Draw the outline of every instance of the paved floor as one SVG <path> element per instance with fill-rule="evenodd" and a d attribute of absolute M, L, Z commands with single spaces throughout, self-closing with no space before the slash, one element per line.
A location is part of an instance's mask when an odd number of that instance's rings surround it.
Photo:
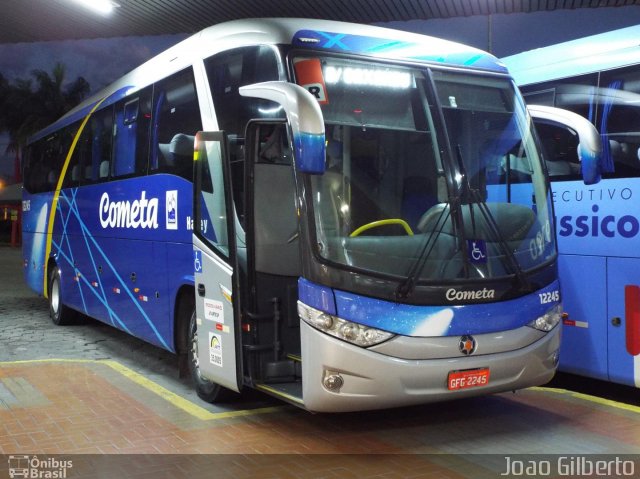
<path fill-rule="evenodd" d="M 19 251 L 0 247 L 0 456 L 0 478 L 9 477 L 9 470 L 27 455 L 41 471 L 59 467 L 65 456 L 74 463 L 65 477 L 330 477 L 422 477 L 469 478 L 498 477 L 507 470 L 506 456 L 525 454 L 606 454 L 635 459 L 635 473 L 640 474 L 640 407 L 565 391 L 543 388 L 425 406 L 354 414 L 312 414 L 256 394 L 224 408 L 201 403 L 186 382 L 178 379 L 174 356 L 94 321 L 70 327 L 55 327 L 48 318 L 46 300 L 37 297 L 23 286 Z M 57 461 L 37 464 L 49 457 Z"/>

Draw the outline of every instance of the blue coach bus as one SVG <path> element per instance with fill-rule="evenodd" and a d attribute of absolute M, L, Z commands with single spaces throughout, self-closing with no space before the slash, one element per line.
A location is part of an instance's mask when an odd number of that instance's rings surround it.
<path fill-rule="evenodd" d="M 561 311 L 552 205 L 546 170 L 528 112 L 505 67 L 491 55 L 456 43 L 382 28 L 316 20 L 269 19 L 236 21 L 208 28 L 156 57 L 92 97 L 31 139 L 25 165 L 24 258 L 27 283 L 48 298 L 54 324 L 69 323 L 81 312 L 179 355 L 192 374 L 200 398 L 219 402 L 249 386 L 313 411 L 344 411 L 392 407 L 522 388 L 547 382 L 556 371 Z M 581 117 L 544 108 L 535 114 L 583 132 L 585 178 L 591 178 L 598 163 L 597 132 Z M 526 162 L 528 170 L 515 185 L 507 171 Z"/>
<path fill-rule="evenodd" d="M 550 157 L 550 176 L 557 219 L 560 273 L 565 313 L 560 369 L 568 372 L 638 387 L 640 383 L 640 212 L 637 203 L 640 193 L 640 47 L 638 43 L 640 27 L 635 26 L 518 54 L 503 59 L 523 93 L 527 103 L 555 106 L 578 113 L 594 124 L 600 132 L 603 148 L 603 181 L 596 186 L 585 186 L 580 179 L 578 163 L 575 153 L 577 141 L 573 136 L 541 125 L 538 131 Z"/>

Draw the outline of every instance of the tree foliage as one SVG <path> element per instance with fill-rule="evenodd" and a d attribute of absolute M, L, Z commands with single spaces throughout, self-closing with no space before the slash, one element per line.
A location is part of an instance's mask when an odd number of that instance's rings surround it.
<path fill-rule="evenodd" d="M 8 150 L 18 153 L 26 143 L 27 139 L 33 134 L 52 123 L 80 102 L 90 92 L 90 87 L 87 81 L 82 77 L 78 77 L 75 81 L 65 84 L 65 65 L 57 63 L 50 74 L 42 70 L 35 70 L 31 72 L 31 78 L 25 79 L 19 78 L 10 83 L 0 73 L 0 132 L 8 133 L 10 140 Z"/>

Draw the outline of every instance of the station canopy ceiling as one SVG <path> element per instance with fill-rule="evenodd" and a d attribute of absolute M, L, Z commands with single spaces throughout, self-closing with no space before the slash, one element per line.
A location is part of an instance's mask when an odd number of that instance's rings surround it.
<path fill-rule="evenodd" d="M 192 33 L 214 24 L 234 19 L 264 17 L 292 17 L 321 18 L 362 23 L 372 23 L 402 20 L 446 18 L 466 16 L 516 13 L 570 9 L 640 5 L 640 0 L 319 0 L 113 0 L 119 6 L 108 16 L 95 13 L 72 0 L 2 0 L 0 4 L 0 43 L 28 42 L 184 33 Z"/>

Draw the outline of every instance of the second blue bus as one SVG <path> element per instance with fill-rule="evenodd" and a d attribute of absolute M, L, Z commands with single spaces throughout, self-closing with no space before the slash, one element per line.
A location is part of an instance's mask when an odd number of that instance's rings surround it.
<path fill-rule="evenodd" d="M 580 177 L 580 165 L 575 152 L 579 141 L 570 133 L 539 125 L 538 131 L 546 148 L 556 214 L 559 251 L 559 266 L 565 310 L 568 315 L 564 322 L 560 369 L 567 372 L 633 386 L 640 387 L 640 209 L 638 202 L 640 195 L 640 47 L 638 43 L 640 27 L 635 26 L 522 53 L 503 59 L 520 87 L 527 102 L 570 110 L 586 118 L 600 131 L 603 149 L 602 181 L 597 185 L 585 186 Z"/>

